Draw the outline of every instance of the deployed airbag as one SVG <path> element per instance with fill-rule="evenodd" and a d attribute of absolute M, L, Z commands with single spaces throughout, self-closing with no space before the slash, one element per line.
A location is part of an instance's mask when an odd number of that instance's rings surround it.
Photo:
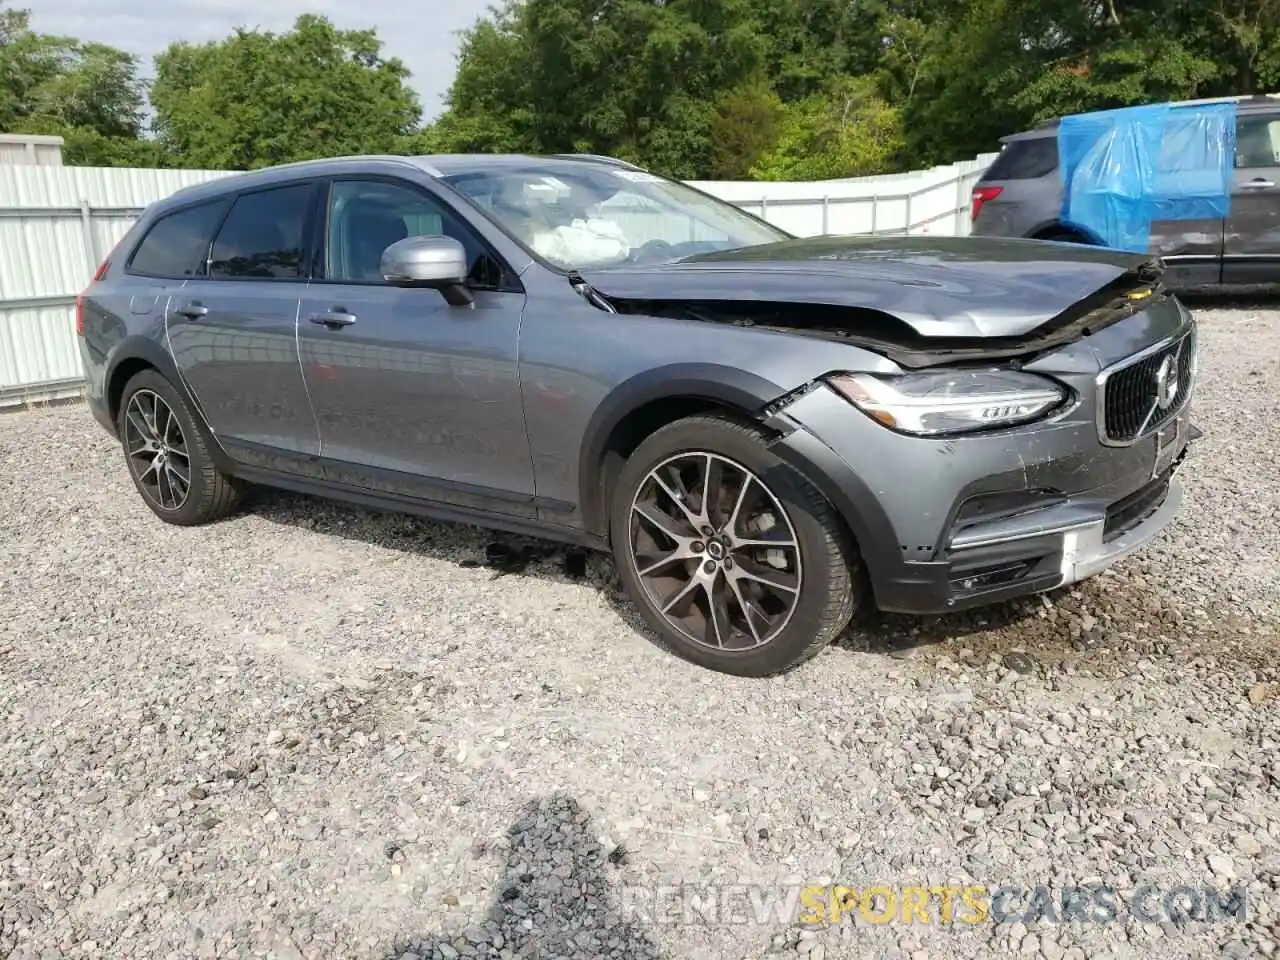
<path fill-rule="evenodd" d="M 1064 183 L 1062 221 L 1086 228 L 1108 246 L 1136 252 L 1149 252 L 1153 222 L 1225 218 L 1229 212 L 1235 152 L 1235 103 L 1228 102 L 1187 106 L 1164 104 L 1134 107 L 1069 116 L 1061 119 L 1058 133 L 1059 169 Z"/>
<path fill-rule="evenodd" d="M 550 230 L 537 233 L 531 241 L 535 251 L 548 259 L 564 264 L 588 262 L 603 262 L 621 260 L 629 254 L 630 248 L 626 237 L 621 228 L 614 222 L 595 218 L 587 219 L 578 218 L 567 224 L 561 224 Z"/>

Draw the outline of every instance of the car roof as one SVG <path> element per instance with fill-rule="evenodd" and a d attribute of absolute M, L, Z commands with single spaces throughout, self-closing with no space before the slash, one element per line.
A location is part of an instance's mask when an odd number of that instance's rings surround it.
<path fill-rule="evenodd" d="M 615 158 L 590 154 L 558 154 L 554 155 L 469 153 L 410 156 L 396 155 L 358 155 L 300 161 L 236 173 L 182 188 L 153 206 L 156 211 L 220 196 L 229 192 L 266 187 L 302 176 L 320 176 L 355 173 L 391 172 L 411 168 L 439 178 L 470 172 L 534 169 L 551 173 L 558 171 L 567 174 L 586 165 L 639 170 L 635 165 Z"/>
<path fill-rule="evenodd" d="M 1269 93 L 1224 97 L 1199 99 L 1174 102 L 1170 105 L 1177 109 L 1217 103 L 1236 103 L 1238 113 L 1254 113 L 1280 110 L 1280 93 Z M 1056 136 L 1057 130 L 1062 118 L 1058 117 L 1046 121 L 1035 128 L 1000 137 L 1001 144 Z"/>
<path fill-rule="evenodd" d="M 570 169 L 585 163 L 639 170 L 636 165 L 610 157 L 590 154 L 565 154 L 543 155 L 512 153 L 468 153 L 427 155 L 409 158 L 437 175 L 449 176 L 457 173 L 501 169 L 524 169 L 529 167 Z"/>

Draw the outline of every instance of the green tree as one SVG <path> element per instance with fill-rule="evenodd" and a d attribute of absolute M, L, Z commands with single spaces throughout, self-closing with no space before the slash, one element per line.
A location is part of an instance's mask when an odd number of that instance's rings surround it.
<path fill-rule="evenodd" d="M 718 99 L 756 74 L 767 49 L 746 0 L 673 0 L 661 4 L 640 0 L 511 0 L 464 34 L 457 77 L 449 96 L 449 109 L 437 125 L 442 143 L 455 149 L 476 148 L 554 152 L 578 151 L 604 153 L 642 162 L 669 174 L 685 177 L 704 175 L 713 164 L 713 124 Z"/>
<path fill-rule="evenodd" d="M 63 135 L 69 162 L 249 168 L 312 157 L 369 152 L 507 151 L 607 153 L 683 178 L 810 178 L 860 175 L 945 163 L 997 148 L 1000 137 L 1055 116 L 1109 107 L 1280 89 L 1280 0 L 505 0 L 465 32 L 445 115 L 424 129 L 404 64 L 384 57 L 374 31 L 339 31 L 325 18 L 304 14 L 286 34 L 239 30 L 218 43 L 173 45 L 158 57 L 151 98 L 156 140 L 141 137 L 144 97 L 134 58 L 110 47 L 31 32 L 28 14 L 0 2 L 0 129 Z"/>
<path fill-rule="evenodd" d="M 226 40 L 198 45 L 175 43 L 156 58 L 156 78 L 151 89 L 155 131 L 164 150 L 187 167 L 250 169 L 285 162 L 339 155 L 401 151 L 417 131 L 421 110 L 417 94 L 407 85 L 408 71 L 397 58 L 384 59 L 375 31 L 339 31 L 324 17 L 306 13 L 284 34 L 238 29 Z"/>
<path fill-rule="evenodd" d="M 482 19 L 462 35 L 456 75 L 447 97 L 449 108 L 431 129 L 432 146 L 441 151 L 484 152 L 525 152 L 539 149 L 529 73 L 534 52 L 524 40 L 521 3 L 507 0 L 506 6 L 492 10 L 490 19 Z"/>
<path fill-rule="evenodd" d="M 107 45 L 81 42 L 73 38 L 40 34 L 31 30 L 29 11 L 9 8 L 0 11 L 0 129 L 8 132 L 59 135 L 65 139 L 64 158 L 69 163 L 108 165 L 127 163 L 147 153 L 139 138 L 143 128 L 144 88 L 137 75 L 137 58 Z"/>
<path fill-rule="evenodd" d="M 731 90 L 717 100 L 715 114 L 711 122 L 711 133 L 713 145 L 710 174 L 713 178 L 733 180 L 747 178 L 751 169 L 763 156 L 777 146 L 787 108 L 776 93 L 761 79 Z"/>
<path fill-rule="evenodd" d="M 1246 94 L 1260 90 L 1262 82 L 1280 82 L 1280 0 L 1095 0 L 970 0 L 941 24 L 953 42 L 934 45 L 931 61 L 904 112 L 908 134 L 905 156 L 917 158 L 917 164 L 945 162 L 997 147 L 999 137 L 1048 118 L 1097 109 L 1192 98 Z"/>
<path fill-rule="evenodd" d="M 883 40 L 879 22 L 883 14 L 879 0 L 750 0 L 747 11 L 764 47 L 764 59 L 772 86 L 781 99 L 790 102 L 821 92 L 836 78 L 843 76 L 863 76 L 874 72 L 881 56 Z"/>
<path fill-rule="evenodd" d="M 776 145 L 751 168 L 752 177 L 763 180 L 817 180 L 874 175 L 892 171 L 903 144 L 901 113 L 879 95 L 871 78 L 840 78 L 825 91 L 786 105 L 781 132 Z"/>

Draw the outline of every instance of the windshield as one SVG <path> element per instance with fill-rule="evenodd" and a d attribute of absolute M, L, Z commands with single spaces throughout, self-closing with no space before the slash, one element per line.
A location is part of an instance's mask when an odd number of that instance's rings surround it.
<path fill-rule="evenodd" d="M 565 271 L 597 266 L 674 260 L 695 254 L 757 245 L 789 239 L 789 234 L 751 216 L 731 204 L 712 198 L 680 183 L 640 171 L 594 163 L 569 162 L 459 173 L 442 178 L 538 255 Z"/>

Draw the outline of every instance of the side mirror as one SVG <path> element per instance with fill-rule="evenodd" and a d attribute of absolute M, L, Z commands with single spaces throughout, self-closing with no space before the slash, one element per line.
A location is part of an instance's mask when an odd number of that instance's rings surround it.
<path fill-rule="evenodd" d="M 463 306 L 471 303 L 473 298 L 465 283 L 468 270 L 465 249 L 457 240 L 444 236 L 416 236 L 406 238 L 390 245 L 383 252 L 380 262 L 380 271 L 385 280 L 392 285 L 410 287 L 424 287 L 439 290 L 451 306 Z"/>

